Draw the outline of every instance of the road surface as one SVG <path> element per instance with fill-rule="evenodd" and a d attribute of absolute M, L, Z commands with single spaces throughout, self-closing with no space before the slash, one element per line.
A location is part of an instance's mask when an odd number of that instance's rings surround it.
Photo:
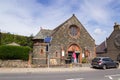
<path fill-rule="evenodd" d="M 120 80 L 120 69 L 109 69 L 105 70 L 99 69 L 95 69 L 97 70 L 89 71 L 81 71 L 83 72 L 79 71 L 77 71 L 73 72 L 75 71 L 71 72 L 73 71 L 69 72 L 48 72 L 42 73 L 44 72 L 38 73 L 30 73 L 32 72 L 24 73 L 0 73 L 0 80 Z"/>

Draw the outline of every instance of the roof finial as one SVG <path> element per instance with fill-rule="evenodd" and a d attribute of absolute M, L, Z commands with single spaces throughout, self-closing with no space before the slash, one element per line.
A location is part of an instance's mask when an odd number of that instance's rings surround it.
<path fill-rule="evenodd" d="M 75 14 L 72 15 L 75 16 Z"/>
<path fill-rule="evenodd" d="M 118 25 L 118 23 L 116 22 L 113 24 Z"/>
<path fill-rule="evenodd" d="M 115 22 L 114 25 L 114 30 L 120 30 L 120 24 L 119 24 Z"/>

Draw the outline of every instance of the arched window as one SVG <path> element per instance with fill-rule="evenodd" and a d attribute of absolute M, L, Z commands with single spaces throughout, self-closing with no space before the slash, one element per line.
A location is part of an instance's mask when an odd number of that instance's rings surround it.
<path fill-rule="evenodd" d="M 70 31 L 70 35 L 73 36 L 73 37 L 78 35 L 79 29 L 77 26 L 73 25 L 71 25 L 69 29 Z"/>
<path fill-rule="evenodd" d="M 56 51 L 55 56 L 58 57 L 58 52 L 57 53 Z"/>

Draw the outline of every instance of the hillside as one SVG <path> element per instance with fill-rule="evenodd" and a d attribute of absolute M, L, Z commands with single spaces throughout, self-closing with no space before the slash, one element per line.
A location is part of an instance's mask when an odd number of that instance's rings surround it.
<path fill-rule="evenodd" d="M 13 42 L 14 42 L 21 45 L 22 46 L 28 46 L 32 48 L 32 40 L 33 36 L 32 35 L 28 37 L 26 36 L 17 35 L 9 33 L 0 33 L 0 45 L 4 45 L 9 44 Z"/>

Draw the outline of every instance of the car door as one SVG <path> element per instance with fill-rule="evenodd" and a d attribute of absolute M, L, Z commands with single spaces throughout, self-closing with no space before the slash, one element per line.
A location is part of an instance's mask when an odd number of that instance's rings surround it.
<path fill-rule="evenodd" d="M 103 60 L 105 65 L 106 63 L 107 67 L 112 67 L 113 65 L 113 61 L 109 58 L 104 58 Z"/>
<path fill-rule="evenodd" d="M 115 65 L 114 61 L 110 58 L 108 58 L 109 67 L 115 67 Z"/>

